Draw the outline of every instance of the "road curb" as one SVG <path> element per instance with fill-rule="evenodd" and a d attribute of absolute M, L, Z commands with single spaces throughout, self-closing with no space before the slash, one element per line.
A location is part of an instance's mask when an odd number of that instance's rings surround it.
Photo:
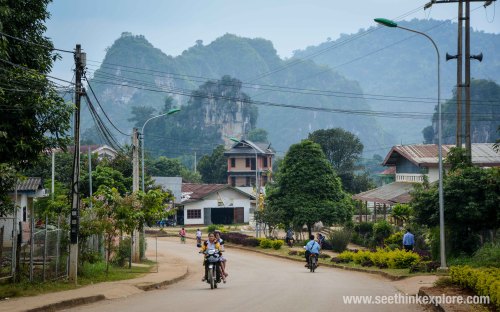
<path fill-rule="evenodd" d="M 381 276 L 394 281 L 400 280 L 410 277 L 408 276 L 395 276 L 385 272 L 380 271 L 368 270 L 343 266 L 341 265 L 329 263 L 320 263 L 320 266 L 324 266 L 341 269 L 350 271 L 354 271 L 364 273 L 380 275 Z M 231 244 L 226 244 L 228 247 L 233 248 L 259 253 L 264 255 L 271 256 L 283 259 L 286 259 L 298 262 L 306 262 L 303 260 L 289 257 L 280 255 L 266 253 L 262 251 L 235 245 Z"/>
<path fill-rule="evenodd" d="M 70 308 L 78 306 L 92 303 L 104 300 L 106 299 L 104 295 L 99 295 L 85 297 L 77 298 L 62 301 L 27 310 L 27 312 L 39 312 L 56 311 Z"/>
<path fill-rule="evenodd" d="M 136 287 L 144 291 L 148 291 L 158 289 L 162 287 L 174 284 L 186 278 L 189 274 L 189 270 L 187 266 L 186 265 L 186 269 L 184 273 L 180 276 L 173 279 L 160 282 L 156 283 L 153 283 L 145 285 L 133 285 Z"/>
<path fill-rule="evenodd" d="M 430 304 L 426 305 L 429 306 L 433 311 L 438 312 L 447 312 L 447 311 L 442 305 L 438 303 L 439 304 Z M 428 287 L 422 287 L 419 289 L 418 296 L 423 297 L 430 297 L 430 296 L 427 292 Z"/>

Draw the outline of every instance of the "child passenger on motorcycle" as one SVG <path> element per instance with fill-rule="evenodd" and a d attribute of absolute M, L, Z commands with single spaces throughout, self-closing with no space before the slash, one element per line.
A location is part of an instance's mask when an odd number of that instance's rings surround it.
<path fill-rule="evenodd" d="M 216 239 L 215 234 L 211 232 L 208 236 L 208 240 L 203 243 L 201 249 L 200 253 L 204 254 L 208 250 L 217 250 L 221 255 L 222 253 L 222 249 L 219 243 Z M 202 276 L 202 281 L 206 281 L 207 279 L 207 274 L 206 265 L 205 268 L 205 273 L 203 277 Z M 225 277 L 222 273 L 222 278 L 225 283 Z M 205 260 L 204 259 L 203 264 L 205 264 Z"/>
<path fill-rule="evenodd" d="M 227 271 L 226 270 L 226 265 L 227 259 L 223 256 L 220 257 L 221 266 L 221 270 L 224 277 L 227 277 L 228 275 Z M 215 234 L 216 239 L 220 245 L 221 247 L 221 251 L 223 252 L 225 251 L 224 246 L 224 241 L 221 237 L 220 235 L 222 234 L 218 230 L 214 232 Z"/>

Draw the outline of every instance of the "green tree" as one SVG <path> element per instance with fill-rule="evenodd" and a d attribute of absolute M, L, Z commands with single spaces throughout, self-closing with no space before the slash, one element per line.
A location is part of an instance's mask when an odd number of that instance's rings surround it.
<path fill-rule="evenodd" d="M 459 168 L 449 173 L 443 181 L 443 192 L 445 200 L 444 210 L 445 222 L 448 235 L 447 250 L 455 255 L 464 252 L 470 254 L 476 250 L 480 241 L 479 236 L 486 232 L 492 233 L 491 237 L 495 237 L 500 221 L 500 215 L 498 211 L 500 180 L 500 168 L 483 169 L 475 167 Z M 438 186 L 425 184 L 418 186 L 412 193 L 411 205 L 415 214 L 415 221 L 421 225 L 426 225 L 430 227 L 439 225 Z"/>
<path fill-rule="evenodd" d="M 152 176 L 173 177 L 177 176 L 181 176 L 182 171 L 184 166 L 182 164 L 178 159 L 171 159 L 164 156 L 160 156 L 160 157 L 152 161 L 150 165 L 147 167 L 148 173 Z"/>
<path fill-rule="evenodd" d="M 276 188 L 271 191 L 267 198 L 266 209 L 282 211 L 284 224 L 306 225 L 310 234 L 315 223 L 320 221 L 327 225 L 335 223 L 342 223 L 350 219 L 352 215 L 352 204 L 346 193 L 342 189 L 340 181 L 321 149 L 320 145 L 309 140 L 305 140 L 300 143 L 291 146 L 284 159 L 277 180 Z"/>
<path fill-rule="evenodd" d="M 224 154 L 225 149 L 223 145 L 220 145 L 214 149 L 211 155 L 207 155 L 203 156 L 200 160 L 197 168 L 201 175 L 203 183 L 214 183 L 227 184 L 227 160 Z"/>
<path fill-rule="evenodd" d="M 132 183 L 132 177 L 124 177 L 122 173 L 110 167 L 99 164 L 92 173 L 92 188 L 93 193 L 97 193 L 98 189 L 104 186 L 116 189 L 119 193 L 123 195 L 131 191 Z M 82 174 L 80 185 L 80 189 L 84 196 L 86 197 L 90 196 L 89 183 L 89 178 L 88 171 Z"/>
<path fill-rule="evenodd" d="M 0 36 L 0 69 L 1 73 L 0 80 L 0 163 L 7 164 L 17 169 L 30 167 L 42 152 L 52 148 L 65 147 L 68 142 L 66 134 L 68 130 L 72 107 L 64 102 L 56 90 L 54 83 L 50 82 L 45 75 L 51 71 L 52 65 L 57 56 L 53 53 L 51 41 L 43 35 L 46 29 L 44 22 L 48 17 L 47 7 L 49 0 L 21 0 L 17 1 L 0 1 L 0 31 L 12 37 Z M 6 194 L 13 189 L 14 184 L 0 183 L 0 197 L 7 199 Z M 11 37 L 21 38 L 34 44 L 17 40 Z M 7 201 L 2 201 L 0 206 L 9 205 Z M 3 178 L 3 183 L 11 180 Z"/>
<path fill-rule="evenodd" d="M 473 166 L 472 165 L 472 163 L 467 156 L 466 150 L 464 148 L 458 147 L 452 147 L 448 153 L 445 159 L 445 163 L 449 164 L 451 165 L 450 170 L 450 171 L 454 171 L 458 169 L 462 169 Z"/>
<path fill-rule="evenodd" d="M 254 142 L 268 143 L 268 135 L 267 131 L 261 128 L 255 128 L 257 129 L 252 129 L 248 134 L 248 140 Z"/>
<path fill-rule="evenodd" d="M 395 220 L 398 226 L 402 227 L 406 224 L 408 224 L 412 215 L 412 210 L 411 205 L 399 203 L 392 207 L 391 218 L 392 216 Z"/>
<path fill-rule="evenodd" d="M 355 171 L 360 169 L 359 163 L 363 150 L 363 145 L 357 136 L 340 128 L 333 128 L 335 129 L 319 130 L 309 134 L 309 139 L 319 144 L 324 152 L 326 157 L 340 178 L 345 190 L 351 193 L 357 193 L 368 189 L 371 185 L 367 174 L 362 174 L 361 177 L 356 177 Z"/>

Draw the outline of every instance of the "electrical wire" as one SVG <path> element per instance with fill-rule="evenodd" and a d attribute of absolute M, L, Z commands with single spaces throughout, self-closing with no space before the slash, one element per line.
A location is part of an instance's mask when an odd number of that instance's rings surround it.
<path fill-rule="evenodd" d="M 67 50 L 55 48 L 53 47 L 44 45 L 37 43 L 24 39 L 10 35 L 0 31 L 0 35 L 16 40 L 33 45 L 45 48 L 50 50 L 68 53 L 74 54 L 76 52 Z"/>

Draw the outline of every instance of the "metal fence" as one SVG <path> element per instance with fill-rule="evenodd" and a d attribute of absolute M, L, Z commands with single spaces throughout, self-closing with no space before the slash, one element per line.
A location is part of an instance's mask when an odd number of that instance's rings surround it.
<path fill-rule="evenodd" d="M 13 277 L 13 273 L 15 268 L 15 242 L 13 229 L 15 224 L 15 218 L 0 218 L 0 279 L 5 279 Z"/>
<path fill-rule="evenodd" d="M 35 227 L 33 220 L 30 222 L 20 222 L 15 224 L 13 218 L 0 218 L 0 234 L 3 226 L 2 245 L 2 249 L 0 268 L 0 278 L 4 279 L 14 277 L 18 280 L 40 281 L 53 280 L 67 276 L 68 272 L 68 239 L 69 235 L 68 231 L 58 228 L 57 225 L 50 225 L 39 228 Z"/>

